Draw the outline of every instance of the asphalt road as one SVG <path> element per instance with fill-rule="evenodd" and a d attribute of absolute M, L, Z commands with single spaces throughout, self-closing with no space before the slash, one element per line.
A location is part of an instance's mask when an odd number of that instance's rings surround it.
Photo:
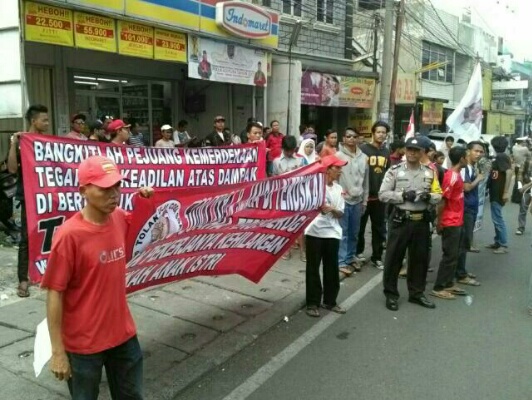
<path fill-rule="evenodd" d="M 532 222 L 524 236 L 515 236 L 517 205 L 512 204 L 504 208 L 509 230 L 510 254 L 496 256 L 483 247 L 480 254 L 469 253 L 468 265 L 482 283 L 481 287 L 465 287 L 473 296 L 473 303 L 468 306 L 462 297 L 455 300 L 433 299 L 438 307 L 433 311 L 407 302 L 406 284 L 402 281 L 399 312 L 388 311 L 384 306 L 380 272 L 368 266 L 357 276 L 342 282 L 341 299 L 350 309 L 345 316 L 328 315 L 324 312 L 319 320 L 312 319 L 300 312 L 275 327 L 226 363 L 179 395 L 179 400 L 213 400 L 350 399 L 409 400 L 414 399 L 523 400 L 532 399 L 532 317 L 526 313 L 526 299 L 531 266 Z M 487 210 L 484 229 L 475 236 L 480 248 L 491 241 L 494 230 Z M 432 264 L 437 266 L 441 252 L 439 239 L 435 239 Z M 427 293 L 432 287 L 435 273 L 430 273 Z"/>

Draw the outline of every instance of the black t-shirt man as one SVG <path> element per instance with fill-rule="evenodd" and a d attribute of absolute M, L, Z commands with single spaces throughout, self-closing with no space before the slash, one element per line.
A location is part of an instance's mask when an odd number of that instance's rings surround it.
<path fill-rule="evenodd" d="M 491 202 L 496 202 L 502 205 L 506 204 L 503 199 L 506 183 L 507 176 L 506 175 L 507 170 L 511 170 L 511 161 L 509 156 L 505 153 L 497 153 L 495 159 L 492 163 L 492 169 L 490 178 L 490 182 L 489 193 Z"/>

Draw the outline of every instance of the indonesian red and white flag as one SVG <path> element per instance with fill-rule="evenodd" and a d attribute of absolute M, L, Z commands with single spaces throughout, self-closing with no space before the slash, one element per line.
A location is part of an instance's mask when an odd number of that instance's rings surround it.
<path fill-rule="evenodd" d="M 414 114 L 414 110 L 412 110 L 411 115 L 409 121 L 408 128 L 406 133 L 405 140 L 406 140 L 415 136 L 415 131 Z"/>

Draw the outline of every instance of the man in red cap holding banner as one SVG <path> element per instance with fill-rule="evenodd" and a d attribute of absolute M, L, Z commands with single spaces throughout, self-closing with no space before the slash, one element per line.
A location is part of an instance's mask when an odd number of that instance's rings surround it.
<path fill-rule="evenodd" d="M 142 355 L 136 333 L 136 328 L 126 300 L 125 276 L 126 270 L 126 236 L 128 228 L 128 214 L 118 207 L 120 199 L 120 185 L 123 177 L 111 160 L 97 155 L 86 159 L 79 166 L 78 174 L 81 194 L 85 201 L 85 206 L 60 227 L 54 237 L 50 255 L 41 287 L 48 289 L 47 300 L 47 317 L 52 347 L 51 370 L 59 380 L 66 380 L 73 399 L 97 399 L 103 365 L 105 368 L 112 399 L 142 399 Z M 142 197 L 149 197 L 154 193 L 152 188 L 143 188 L 138 191 Z"/>

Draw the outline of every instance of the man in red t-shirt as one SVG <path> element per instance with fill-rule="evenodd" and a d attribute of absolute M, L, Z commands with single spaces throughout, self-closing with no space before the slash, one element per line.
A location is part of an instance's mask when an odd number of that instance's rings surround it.
<path fill-rule="evenodd" d="M 466 149 L 462 147 L 452 147 L 449 152 L 449 157 L 452 163 L 452 168 L 446 171 L 444 176 L 442 188 L 442 194 L 443 200 L 438 209 L 437 231 L 442 235 L 442 248 L 443 254 L 440 263 L 436 280 L 431 295 L 444 299 L 454 299 L 456 294 L 461 295 L 466 294 L 464 290 L 454 285 L 453 281 L 460 253 L 460 243 L 463 232 L 464 196 L 464 184 L 460 173 L 461 169 L 467 165 L 466 156 Z"/>
<path fill-rule="evenodd" d="M 142 355 L 136 335 L 136 328 L 127 303 L 125 283 L 126 263 L 125 240 L 128 227 L 128 214 L 118 207 L 120 199 L 120 185 L 123 178 L 112 160 L 97 155 L 86 159 L 79 166 L 78 173 L 81 194 L 86 202 L 84 208 L 64 223 L 54 236 L 50 255 L 41 287 L 48 289 L 47 300 L 47 317 L 52 347 L 51 370 L 59 380 L 66 380 L 73 399 L 97 399 L 103 365 L 106 371 L 112 399 L 142 399 Z M 150 188 L 143 188 L 139 190 L 140 196 L 149 197 L 154 191 Z"/>
<path fill-rule="evenodd" d="M 270 124 L 271 129 L 270 133 L 266 139 L 267 157 L 267 170 L 268 176 L 271 176 L 273 172 L 273 160 L 281 156 L 282 152 L 282 140 L 285 135 L 281 133 L 279 129 L 280 127 L 279 121 L 273 120 Z"/>

